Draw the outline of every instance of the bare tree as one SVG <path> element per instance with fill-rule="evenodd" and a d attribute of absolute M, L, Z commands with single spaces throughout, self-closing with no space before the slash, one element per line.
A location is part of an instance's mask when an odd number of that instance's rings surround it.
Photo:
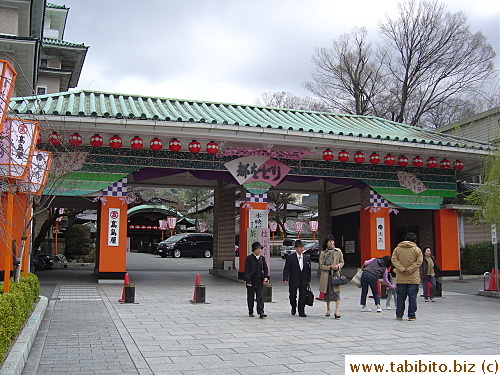
<path fill-rule="evenodd" d="M 472 112 L 480 112 L 498 105 L 498 93 L 490 88 L 498 88 L 498 78 L 493 69 L 495 52 L 480 32 L 474 34 L 470 31 L 466 16 L 461 12 L 453 14 L 447 11 L 445 6 L 434 0 L 408 0 L 398 6 L 398 15 L 388 19 L 379 27 L 383 43 L 375 49 L 367 41 L 367 29 L 355 29 L 349 34 L 344 34 L 334 41 L 331 48 L 316 48 L 312 59 L 315 69 L 312 74 L 312 81 L 304 83 L 304 87 L 323 100 L 333 110 L 356 115 L 374 115 L 395 121 L 421 127 L 436 127 L 447 119 L 453 121 Z"/>
<path fill-rule="evenodd" d="M 270 211 L 270 218 L 276 221 L 279 228 L 279 232 L 284 236 L 286 236 L 286 230 L 283 224 L 287 222 L 287 209 L 288 204 L 296 203 L 297 199 L 297 195 L 292 193 L 276 193 L 268 192 L 268 201 L 274 205 L 276 209 L 275 211 Z"/>
<path fill-rule="evenodd" d="M 380 30 L 387 46 L 387 52 L 382 60 L 389 78 L 387 89 L 391 100 L 395 105 L 394 121 L 417 126 L 428 126 L 432 119 L 428 115 L 434 110 L 455 99 L 476 94 L 480 85 L 493 74 L 493 60 L 495 53 L 481 33 L 472 34 L 469 29 L 466 16 L 461 12 L 453 14 L 446 11 L 446 7 L 436 1 L 410 0 L 399 5 L 398 17 L 392 19 L 388 17 L 385 23 L 380 25 Z"/>
<path fill-rule="evenodd" d="M 308 97 L 303 98 L 295 95 L 289 92 L 281 91 L 279 92 L 266 92 L 261 94 L 261 97 L 256 100 L 256 104 L 259 105 L 277 108 L 285 108 L 301 110 L 316 111 L 325 112 L 329 110 L 328 106 L 316 99 Z"/>
<path fill-rule="evenodd" d="M 374 102 L 377 95 L 381 93 L 382 84 L 384 79 L 381 68 L 380 59 L 374 58 L 371 44 L 367 42 L 367 30 L 363 28 L 355 28 L 351 33 L 341 35 L 338 40 L 334 41 L 332 48 L 316 48 L 315 53 L 312 60 L 316 68 L 312 74 L 313 82 L 304 82 L 304 87 L 322 99 L 335 110 L 351 114 L 363 115 L 376 114 L 376 109 Z"/>

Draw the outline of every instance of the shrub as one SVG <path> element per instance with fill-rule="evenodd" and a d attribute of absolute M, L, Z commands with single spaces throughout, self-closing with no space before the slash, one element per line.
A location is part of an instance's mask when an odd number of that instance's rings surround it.
<path fill-rule="evenodd" d="M 494 267 L 494 248 L 492 242 L 484 242 L 486 243 L 472 244 L 467 244 L 462 254 L 462 265 L 467 274 L 484 274 L 484 272 L 491 271 Z"/>
<path fill-rule="evenodd" d="M 39 281 L 36 275 L 28 273 L 28 277 L 19 279 L 19 282 L 14 282 L 11 278 L 11 287 L 9 293 L 3 293 L 3 285 L 0 285 L 0 363 L 2 362 L 12 340 L 18 335 L 34 308 L 34 302 L 38 297 L 40 289 Z"/>
<path fill-rule="evenodd" d="M 77 258 L 80 256 L 89 254 L 90 244 L 90 231 L 88 227 L 84 225 L 78 224 L 73 224 L 66 235 L 66 241 L 65 254 L 66 258 L 71 259 Z"/>

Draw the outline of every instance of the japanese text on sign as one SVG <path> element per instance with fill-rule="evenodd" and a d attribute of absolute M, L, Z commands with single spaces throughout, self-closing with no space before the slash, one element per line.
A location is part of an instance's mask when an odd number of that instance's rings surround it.
<path fill-rule="evenodd" d="M 376 230 L 377 236 L 376 234 L 377 242 L 377 250 L 385 250 L 385 219 L 380 217 L 376 217 L 376 226 L 377 226 Z"/>
<path fill-rule="evenodd" d="M 253 210 L 249 210 L 249 224 L 250 228 L 267 228 L 268 226 L 268 212 L 265 210 L 255 210 L 251 209 Z"/>
<path fill-rule="evenodd" d="M 115 208 L 110 208 L 109 210 L 108 225 L 108 246 L 119 246 L 119 228 L 120 214 L 120 210 Z"/>

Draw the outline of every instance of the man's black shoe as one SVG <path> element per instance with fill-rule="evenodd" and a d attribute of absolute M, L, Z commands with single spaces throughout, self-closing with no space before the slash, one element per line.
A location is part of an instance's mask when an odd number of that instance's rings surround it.
<path fill-rule="evenodd" d="M 267 317 L 267 314 L 261 313 L 263 314 L 259 314 L 259 316 L 261 319 Z"/>
<path fill-rule="evenodd" d="M 296 315 L 296 309 L 294 308 L 291 309 L 291 314 L 294 315 Z"/>
<path fill-rule="evenodd" d="M 308 316 L 304 313 L 299 314 L 300 317 L 306 317 Z"/>
<path fill-rule="evenodd" d="M 253 313 L 249 313 L 249 317 L 254 317 L 254 314 Z"/>

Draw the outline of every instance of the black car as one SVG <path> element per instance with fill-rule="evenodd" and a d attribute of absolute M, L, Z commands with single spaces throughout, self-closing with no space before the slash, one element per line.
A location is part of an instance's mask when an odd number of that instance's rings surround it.
<path fill-rule="evenodd" d="M 312 248 L 310 248 L 309 252 L 311 260 L 311 261 L 315 261 L 319 262 L 319 251 L 320 253 L 319 244 L 317 240 L 315 244 Z"/>
<path fill-rule="evenodd" d="M 212 255 L 213 247 L 213 235 L 205 233 L 185 233 L 183 234 L 179 234 L 172 236 L 158 244 L 158 249 L 157 253 L 163 258 L 170 256 L 177 258 L 184 256 L 198 257 L 202 256 L 209 259 Z"/>
<path fill-rule="evenodd" d="M 281 255 L 282 259 L 286 259 L 287 256 L 291 254 L 295 253 L 295 241 L 297 240 L 291 239 L 287 239 L 283 242 L 283 246 L 281 248 Z M 304 254 L 308 254 L 311 255 L 311 260 L 315 260 L 313 255 L 313 251 L 314 249 L 318 250 L 318 241 L 308 240 L 301 240 L 304 246 Z M 317 255 L 315 259 L 318 259 Z M 317 251 L 316 254 L 318 254 Z"/>

